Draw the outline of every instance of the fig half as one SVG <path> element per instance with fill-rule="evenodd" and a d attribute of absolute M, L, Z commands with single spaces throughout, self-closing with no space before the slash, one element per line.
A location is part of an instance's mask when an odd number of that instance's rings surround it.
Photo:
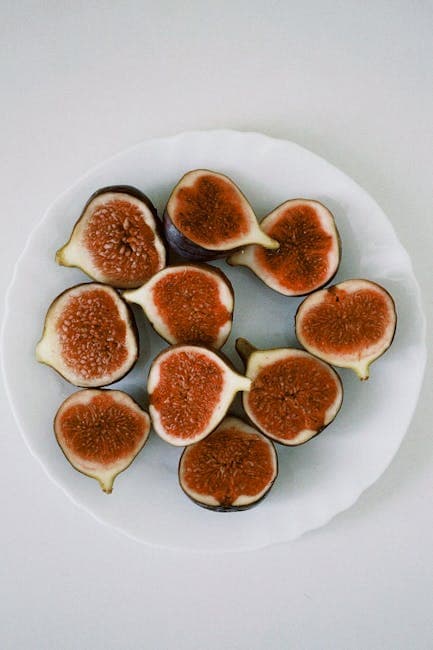
<path fill-rule="evenodd" d="M 204 438 L 217 427 L 225 415 L 237 391 L 249 391 L 251 381 L 235 372 L 221 356 L 210 350 L 203 347 L 190 345 L 178 345 L 165 350 L 156 357 L 150 369 L 147 387 L 150 403 L 149 410 L 154 429 L 159 436 L 171 444 L 179 446 L 192 444 Z"/>
<path fill-rule="evenodd" d="M 150 417 L 129 395 L 121 391 L 86 389 L 74 393 L 63 402 L 55 416 L 54 431 L 58 442 L 63 452 L 73 467 L 85 475 L 98 480 L 103 491 L 110 494 L 117 475 L 128 467 L 145 444 L 150 431 Z"/>
<path fill-rule="evenodd" d="M 140 305 L 151 323 L 160 336 L 172 344 L 185 343 L 202 345 L 218 349 L 225 343 L 231 331 L 234 301 L 234 293 L 228 278 L 218 269 L 202 264 L 185 264 L 168 267 L 159 272 L 141 288 L 122 293 L 126 300 Z"/>
<path fill-rule="evenodd" d="M 183 258 L 195 261 L 215 259 L 226 256 L 235 249 L 250 244 L 256 244 L 273 249 L 278 248 L 279 244 L 261 230 L 251 206 L 239 189 L 227 176 L 213 171 L 199 169 L 186 173 L 174 188 L 168 200 L 163 219 L 166 238 L 171 248 Z"/>
<path fill-rule="evenodd" d="M 396 327 L 396 313 L 394 301 L 391 296 L 382 286 L 364 279 L 352 279 L 314 293 L 303 301 L 299 307 L 295 319 L 296 335 L 300 343 L 313 354 L 333 365 L 354 370 L 361 380 L 369 379 L 369 365 L 385 352 L 392 343 Z"/>
<path fill-rule="evenodd" d="M 340 239 L 333 216 L 325 206 L 315 200 L 298 199 L 285 202 L 264 218 L 260 225 L 263 231 L 280 243 L 278 250 L 268 250 L 256 245 L 249 246 L 231 255 L 227 260 L 230 265 L 239 265 L 249 267 L 267 286 L 284 295 L 295 296 L 307 294 L 327 284 L 336 273 L 339 265 L 341 252 Z"/>
<path fill-rule="evenodd" d="M 227 417 L 212 433 L 203 440 L 185 448 L 179 463 L 179 482 L 185 493 L 197 504 L 206 508 L 218 511 L 232 511 L 243 510 L 255 505 L 267 495 L 277 477 L 278 467 L 276 451 L 272 442 L 252 427 L 239 418 Z"/>
<path fill-rule="evenodd" d="M 252 381 L 250 392 L 243 394 L 243 406 L 251 421 L 266 435 L 283 445 L 295 446 L 305 443 L 323 430 L 336 416 L 342 404 L 343 392 L 341 380 L 331 366 L 302 350 L 287 348 L 264 350 L 258 350 L 243 338 L 236 340 L 236 349 L 246 365 L 246 374 Z"/>
<path fill-rule="evenodd" d="M 84 387 L 98 387 L 107 385 L 120 379 L 130 371 L 138 357 L 138 338 L 135 322 L 130 308 L 113 288 L 97 283 L 85 283 L 71 288 L 59 295 L 50 306 L 46 315 L 43 335 L 36 348 L 36 357 L 38 361 L 52 367 L 73 385 Z"/>
<path fill-rule="evenodd" d="M 57 263 L 64 266 L 79 268 L 96 281 L 120 288 L 132 288 L 139 287 L 155 273 L 164 267 L 166 262 L 166 250 L 157 230 L 161 228 L 155 208 L 147 196 L 134 187 L 121 185 L 106 187 L 98 190 L 90 197 L 73 229 L 70 239 L 56 254 Z"/>

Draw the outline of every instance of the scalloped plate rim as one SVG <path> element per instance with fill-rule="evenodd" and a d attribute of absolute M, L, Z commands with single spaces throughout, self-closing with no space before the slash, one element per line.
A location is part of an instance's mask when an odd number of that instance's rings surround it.
<path fill-rule="evenodd" d="M 0 335 L 0 349 L 4 350 L 6 332 L 10 308 L 10 301 L 19 268 L 38 230 L 49 217 L 50 213 L 79 185 L 109 164 L 139 149 L 150 142 L 171 143 L 183 138 L 204 136 L 237 136 L 260 139 L 263 143 L 289 146 L 302 152 L 306 152 L 312 157 L 331 168 L 360 192 L 380 210 L 386 223 L 406 257 L 407 270 L 412 276 L 416 293 L 415 299 L 419 310 L 421 337 L 420 343 L 423 356 L 416 393 L 412 409 L 408 414 L 408 425 L 380 473 L 370 481 L 362 486 L 355 496 L 341 500 L 337 507 L 330 508 L 317 519 L 314 525 L 304 526 L 297 534 L 279 539 L 246 545 L 240 545 L 235 548 L 205 549 L 156 543 L 144 539 L 103 518 L 77 499 L 57 478 L 33 447 L 32 440 L 25 431 L 9 385 L 4 354 L 1 355 L 1 369 L 8 402 L 21 435 L 30 453 L 38 462 L 48 477 L 81 511 L 85 512 L 98 522 L 133 540 L 150 547 L 180 552 L 217 553 L 254 551 L 278 544 L 282 544 L 293 541 L 311 530 L 316 530 L 330 522 L 333 518 L 353 506 L 364 492 L 372 486 L 387 469 L 398 450 L 406 433 L 414 414 L 417 404 L 425 370 L 427 353 L 426 342 L 426 318 L 423 308 L 421 291 L 413 270 L 413 266 L 410 258 L 384 212 L 368 192 L 343 171 L 321 156 L 293 141 L 274 137 L 258 132 L 227 129 L 201 130 L 186 131 L 167 136 L 149 138 L 115 153 L 93 166 L 77 178 L 51 202 L 41 217 L 28 234 L 25 244 L 15 263 L 10 281 L 5 294 L 5 306 Z"/>

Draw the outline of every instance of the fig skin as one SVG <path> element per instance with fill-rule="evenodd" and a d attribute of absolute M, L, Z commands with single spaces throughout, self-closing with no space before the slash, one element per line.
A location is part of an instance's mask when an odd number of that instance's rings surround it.
<path fill-rule="evenodd" d="M 295 333 L 300 344 L 312 354 L 326 362 L 334 366 L 353 370 L 361 381 L 368 380 L 370 375 L 370 368 L 371 364 L 383 355 L 389 348 L 394 340 L 397 324 L 397 314 L 394 300 L 390 293 L 381 285 L 373 281 L 362 278 L 350 279 L 335 285 L 326 288 L 312 294 L 303 301 L 298 307 L 295 317 Z M 320 301 L 321 298 L 341 290 L 345 291 L 355 286 L 360 286 L 366 290 L 376 291 L 382 295 L 388 303 L 388 315 L 390 320 L 388 328 L 392 328 L 384 342 L 374 354 L 363 357 L 358 354 L 358 359 L 345 359 L 343 354 L 324 353 L 315 346 L 308 344 L 301 332 L 302 320 L 306 311 L 313 301 Z"/>
<path fill-rule="evenodd" d="M 227 255 L 222 251 L 207 250 L 198 245 L 192 243 L 179 231 L 171 220 L 166 210 L 163 212 L 163 224 L 165 237 L 172 251 L 183 259 L 193 262 L 206 262 L 223 258 Z"/>
<path fill-rule="evenodd" d="M 149 197 L 137 188 L 129 185 L 113 185 L 100 188 L 93 193 L 86 202 L 79 217 L 75 223 L 68 241 L 56 252 L 55 259 L 56 263 L 62 266 L 79 268 L 84 273 L 97 282 L 111 286 L 118 289 L 129 289 L 139 287 L 140 283 L 117 282 L 105 277 L 103 273 L 93 273 L 91 269 L 85 268 L 78 264 L 68 262 L 66 258 L 66 252 L 68 248 L 77 236 L 77 232 L 80 226 L 82 220 L 88 208 L 94 200 L 105 194 L 113 193 L 124 194 L 138 200 L 147 207 L 153 219 L 152 228 L 155 234 L 156 247 L 162 260 L 161 268 L 165 267 L 167 260 L 167 245 L 165 239 L 164 230 L 156 209 Z"/>
<path fill-rule="evenodd" d="M 335 249 L 334 254 L 336 258 L 332 272 L 321 282 L 307 291 L 291 290 L 279 283 L 277 279 L 271 276 L 267 269 L 261 267 L 260 261 L 256 259 L 254 253 L 257 247 L 255 245 L 245 246 L 238 250 L 233 252 L 226 260 L 230 266 L 243 266 L 247 268 L 257 276 L 264 284 L 277 293 L 291 297 L 297 297 L 309 295 L 313 292 L 322 288 L 331 282 L 337 273 L 341 262 L 342 249 L 341 238 L 333 215 L 327 207 L 319 201 L 305 198 L 297 198 L 285 201 L 262 219 L 260 223 L 262 228 L 266 233 L 267 222 L 285 208 L 295 208 L 299 206 L 312 208 L 319 212 L 323 212 L 322 217 L 326 216 L 328 221 L 327 226 L 331 231 L 335 242 Z"/>
<path fill-rule="evenodd" d="M 223 336 L 218 335 L 218 340 L 213 344 L 203 341 L 193 341 L 192 344 L 201 345 L 217 350 L 224 346 L 231 332 L 233 320 L 233 315 L 235 304 L 235 296 L 233 287 L 227 276 L 219 269 L 204 263 L 195 263 L 188 262 L 170 265 L 156 274 L 144 285 L 138 289 L 130 291 L 125 291 L 121 294 L 127 302 L 132 302 L 138 304 L 142 309 L 147 319 L 156 333 L 171 345 L 184 344 L 189 344 L 190 340 L 181 340 L 174 337 L 168 330 L 168 326 L 162 323 L 158 316 L 153 313 L 153 298 L 142 290 L 146 287 L 152 285 L 157 281 L 157 277 L 165 275 L 165 273 L 174 270 L 191 269 L 205 272 L 214 276 L 219 281 L 223 282 L 231 297 L 231 305 L 225 305 L 230 314 L 229 322 L 230 326 Z"/>
<path fill-rule="evenodd" d="M 153 214 L 156 224 L 160 224 L 156 208 L 148 196 L 140 190 L 133 186 L 120 184 L 122 185 L 112 185 L 100 188 L 91 195 L 84 206 L 83 213 L 94 199 L 103 194 L 108 193 L 122 193 L 127 194 L 137 199 L 145 204 Z"/>
<path fill-rule="evenodd" d="M 271 490 L 277 478 L 279 469 L 278 464 L 278 457 L 273 442 L 259 431 L 256 427 L 252 426 L 240 418 L 228 414 L 216 429 L 203 440 L 208 440 L 210 437 L 227 428 L 237 428 L 245 433 L 249 433 L 259 437 L 269 445 L 269 450 L 272 458 L 274 469 L 273 477 L 258 498 L 251 495 L 252 501 L 238 505 L 231 504 L 227 505 L 206 503 L 203 499 L 198 498 L 198 495 L 194 496 L 185 486 L 182 474 L 183 466 L 190 450 L 205 441 L 200 441 L 192 445 L 185 448 L 180 459 L 178 469 L 178 478 L 180 487 L 192 502 L 201 507 L 216 512 L 234 512 L 246 510 L 256 506 L 264 500 Z M 204 496 L 209 498 L 210 494 Z"/>
<path fill-rule="evenodd" d="M 75 470 L 88 477 L 97 480 L 104 494 L 111 494 L 114 482 L 118 475 L 129 467 L 142 449 L 149 438 L 151 427 L 150 416 L 132 397 L 123 391 L 99 389 L 84 389 L 74 393 L 64 400 L 60 406 L 53 421 L 53 429 L 58 444 L 65 457 Z M 97 462 L 93 461 L 94 466 L 92 470 L 84 467 L 85 461 L 71 451 L 62 436 L 60 420 L 64 409 L 76 404 L 82 404 L 82 400 L 86 400 L 99 395 L 109 396 L 115 401 L 123 401 L 123 406 L 127 406 L 143 417 L 144 430 L 142 438 L 132 453 L 114 463 L 106 465 L 100 462 L 98 471 Z"/>
<path fill-rule="evenodd" d="M 270 248 L 278 248 L 279 244 L 261 230 L 256 217 L 247 199 L 235 183 L 226 175 L 207 169 L 196 169 L 185 173 L 172 190 L 163 214 L 163 223 L 166 240 L 170 248 L 183 259 L 194 261 L 208 261 L 223 258 L 249 244 L 255 243 Z M 187 177 L 191 177 L 195 174 L 198 178 L 202 175 L 207 175 L 224 180 L 233 187 L 244 207 L 244 215 L 248 213 L 250 241 L 245 242 L 246 234 L 238 237 L 241 241 L 238 245 L 230 245 L 226 248 L 217 248 L 207 247 L 197 243 L 178 229 L 170 213 L 170 203 L 178 190 L 186 181 Z M 255 237 L 250 236 L 255 232 Z"/>
<path fill-rule="evenodd" d="M 228 358 L 220 352 L 203 346 L 188 344 L 177 344 L 163 350 L 156 356 L 151 365 L 148 376 L 147 385 L 147 390 L 149 398 L 149 411 L 154 431 L 165 441 L 175 446 L 188 446 L 203 439 L 213 431 L 214 431 L 224 418 L 238 391 L 249 391 L 251 383 L 249 379 L 238 372 Z M 161 422 L 160 413 L 153 403 L 153 394 L 159 384 L 159 376 L 158 365 L 163 357 L 177 351 L 188 352 L 189 350 L 209 357 L 222 367 L 224 375 L 224 386 L 218 400 L 211 413 L 209 421 L 201 432 L 189 437 L 183 437 L 167 432 Z M 217 413 L 217 409 L 225 390 L 228 396 L 224 401 L 224 409 Z"/>
<path fill-rule="evenodd" d="M 138 330 L 131 306 L 125 301 L 121 297 L 113 288 L 100 283 L 91 282 L 89 283 L 81 283 L 68 288 L 59 294 L 51 303 L 47 311 L 45 318 L 42 335 L 36 346 L 36 360 L 52 369 L 66 381 L 79 388 L 100 388 L 112 385 L 125 377 L 134 367 L 139 357 L 140 351 Z M 126 311 L 124 322 L 127 330 L 133 337 L 135 351 L 134 355 L 131 359 L 130 364 L 121 375 L 116 375 L 111 381 L 101 383 L 97 381 L 93 382 L 75 383 L 70 377 L 43 357 L 43 353 L 40 352 L 42 346 L 48 335 L 49 324 L 51 315 L 51 311 L 55 308 L 57 304 L 66 294 L 82 287 L 90 287 L 99 288 L 112 293 L 116 300 L 120 300 Z"/>
<path fill-rule="evenodd" d="M 308 436 L 299 438 L 300 432 L 293 438 L 283 438 L 266 430 L 254 416 L 248 405 L 248 395 L 243 392 L 242 399 L 244 409 L 249 421 L 256 427 L 267 437 L 279 444 L 288 447 L 297 447 L 305 444 L 316 437 L 334 421 L 340 411 L 344 397 L 344 390 L 342 382 L 336 371 L 326 362 L 305 351 L 294 348 L 277 348 L 262 350 L 256 348 L 244 338 L 237 338 L 235 346 L 237 351 L 245 366 L 246 372 L 246 376 L 250 376 L 251 372 L 250 361 L 254 355 L 270 353 L 272 355 L 276 355 L 281 352 L 281 359 L 289 357 L 291 352 L 296 356 L 313 360 L 319 364 L 327 370 L 334 380 L 338 388 L 336 398 L 325 412 L 325 416 L 331 407 L 333 410 L 330 419 L 321 426 L 314 430 L 308 430 Z M 254 389 L 254 382 L 255 378 L 250 377 L 252 381 L 251 391 Z M 270 363 L 274 363 L 277 359 L 276 356 Z M 262 366 L 258 363 L 258 368 L 267 366 Z"/>

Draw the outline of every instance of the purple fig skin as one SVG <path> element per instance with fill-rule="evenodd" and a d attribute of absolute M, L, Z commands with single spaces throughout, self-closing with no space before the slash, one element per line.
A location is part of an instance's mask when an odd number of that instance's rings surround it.
<path fill-rule="evenodd" d="M 122 193 L 127 194 L 139 200 L 145 204 L 149 209 L 152 213 L 155 218 L 157 218 L 157 211 L 155 207 L 151 201 L 148 196 L 138 189 L 132 186 L 126 185 L 114 185 L 101 188 L 95 191 L 90 197 L 84 206 L 83 213 L 89 205 L 94 199 L 103 194 L 108 193 Z"/>
<path fill-rule="evenodd" d="M 177 228 L 172 221 L 165 209 L 163 217 L 163 225 L 165 240 L 173 251 L 182 258 L 191 261 L 209 261 L 223 258 L 236 251 L 240 248 L 221 251 L 217 251 L 206 249 L 194 243 L 183 235 Z"/>
<path fill-rule="evenodd" d="M 269 493 L 273 483 L 271 485 L 268 491 L 264 493 L 261 497 L 252 503 L 240 506 L 214 506 L 207 504 L 205 504 L 191 497 L 184 489 L 179 479 L 180 485 L 183 491 L 193 503 L 207 510 L 210 510 L 216 512 L 236 512 L 248 510 L 256 506 L 262 502 Z"/>

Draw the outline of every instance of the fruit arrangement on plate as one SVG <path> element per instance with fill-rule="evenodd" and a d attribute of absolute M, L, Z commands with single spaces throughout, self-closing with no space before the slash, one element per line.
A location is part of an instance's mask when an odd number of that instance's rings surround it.
<path fill-rule="evenodd" d="M 111 493 L 115 477 L 129 466 L 147 441 L 151 428 L 169 444 L 185 447 L 179 462 L 179 483 L 184 492 L 197 504 L 218 511 L 242 510 L 256 504 L 269 492 L 278 474 L 278 462 L 274 442 L 287 447 L 307 443 L 337 417 L 343 398 L 343 384 L 333 366 L 353 369 L 362 380 L 368 379 L 370 364 L 389 348 L 397 325 L 394 301 L 385 288 L 370 280 L 358 278 L 328 286 L 339 267 L 342 245 L 333 215 L 323 204 L 311 199 L 288 199 L 259 223 L 251 205 L 235 183 L 222 173 L 200 169 L 186 173 L 171 192 L 161 221 L 150 199 L 138 189 L 123 185 L 101 188 L 88 199 L 67 243 L 56 253 L 56 261 L 63 266 L 78 267 L 94 281 L 67 288 L 48 308 L 42 336 L 36 348 L 37 360 L 48 365 L 79 389 L 61 404 L 54 419 L 54 433 L 66 457 L 77 470 L 98 480 L 104 492 Z M 235 295 L 227 276 L 207 262 L 224 257 L 231 266 L 247 266 L 267 287 L 285 296 L 306 296 L 297 311 L 294 330 L 302 349 L 286 348 L 259 350 L 242 337 L 236 340 L 236 349 L 246 368 L 240 375 L 220 350 L 231 333 Z M 169 345 L 153 360 L 147 381 L 149 414 L 124 391 L 101 388 L 119 380 L 131 370 L 139 355 L 138 333 L 130 303 L 139 305 L 153 328 Z M 228 413 L 236 393 L 242 392 L 243 420 Z"/>

